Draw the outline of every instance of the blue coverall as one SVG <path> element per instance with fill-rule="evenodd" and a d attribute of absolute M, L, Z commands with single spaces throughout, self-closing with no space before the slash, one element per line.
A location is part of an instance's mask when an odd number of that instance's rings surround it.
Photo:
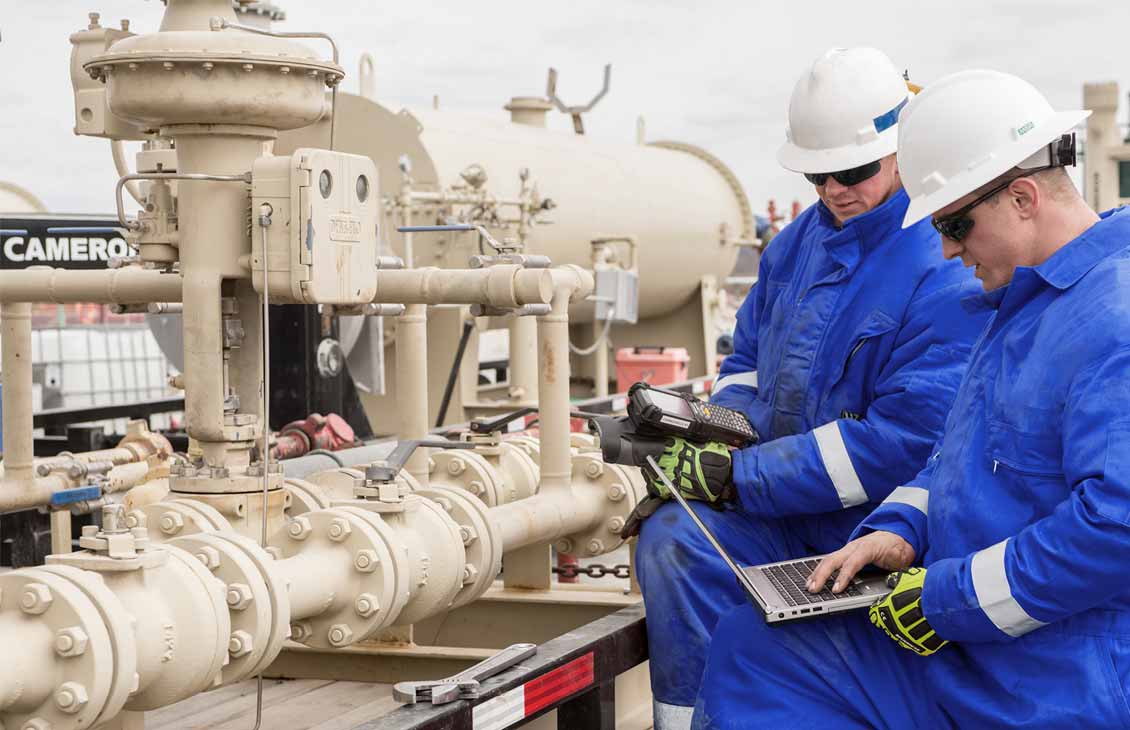
<path fill-rule="evenodd" d="M 699 503 L 697 511 L 739 563 L 755 564 L 829 551 L 841 547 L 858 523 L 899 484 L 916 474 L 938 438 L 973 344 L 989 315 L 964 311 L 959 301 L 981 290 L 979 283 L 958 262 L 944 261 L 940 240 L 928 222 L 900 229 L 909 198 L 901 190 L 881 205 L 838 226 L 822 202 L 809 208 L 775 237 L 761 261 L 759 280 L 738 313 L 734 353 L 725 359 L 711 401 L 745 412 L 763 443 L 734 452 L 733 474 L 741 505 L 717 512 Z M 669 711 L 689 722 L 715 621 L 727 610 L 745 599 L 730 571 L 675 503 L 665 505 L 643 524 L 637 552 L 637 572 L 646 603 L 652 686 L 659 716 Z"/>
<path fill-rule="evenodd" d="M 904 536 L 928 570 L 920 605 L 938 635 L 953 642 L 925 659 L 901 648 L 868 623 L 865 614 L 769 628 L 750 607 L 737 607 L 719 621 L 696 710 L 696 728 L 1130 728 L 1126 691 L 1130 675 L 1130 351 L 1130 210 L 1119 208 L 1036 267 L 1018 267 L 1010 284 L 965 304 L 996 311 L 975 349 L 939 445 L 923 471 L 896 491 L 860 525 L 857 535 L 881 529 Z"/>

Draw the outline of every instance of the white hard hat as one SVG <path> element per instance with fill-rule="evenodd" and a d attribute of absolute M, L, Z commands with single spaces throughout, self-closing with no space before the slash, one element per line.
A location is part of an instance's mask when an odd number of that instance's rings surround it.
<path fill-rule="evenodd" d="M 970 70 L 949 75 L 929 85 L 911 101 L 901 115 L 899 127 L 898 164 L 903 185 L 911 200 L 902 225 L 909 226 L 979 188 L 1015 167 L 1030 168 L 1051 164 L 1047 147 L 1091 114 L 1086 110 L 1056 112 L 1042 94 L 1029 83 L 1013 75 L 987 70 Z"/>
<path fill-rule="evenodd" d="M 787 141 L 778 151 L 778 162 L 787 169 L 803 173 L 826 173 L 854 168 L 896 153 L 898 113 L 907 102 L 909 92 L 903 77 L 885 54 L 873 48 L 861 47 L 849 49 L 836 48 L 828 51 L 796 82 L 789 104 Z"/>

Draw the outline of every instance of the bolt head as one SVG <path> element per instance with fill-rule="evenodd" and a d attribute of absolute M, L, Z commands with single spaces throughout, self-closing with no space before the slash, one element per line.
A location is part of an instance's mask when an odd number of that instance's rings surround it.
<path fill-rule="evenodd" d="M 618 537 L 625 524 L 624 518 L 616 516 L 609 519 L 607 523 L 607 530 Z"/>
<path fill-rule="evenodd" d="M 468 484 L 468 489 L 473 495 L 477 496 L 481 496 L 486 490 L 484 485 L 481 481 L 473 480 Z"/>
<path fill-rule="evenodd" d="M 436 497 L 432 499 L 445 511 L 450 513 L 453 508 L 453 504 L 448 498 L 444 497 Z"/>
<path fill-rule="evenodd" d="M 48 586 L 41 583 L 31 583 L 26 585 L 20 599 L 20 607 L 23 612 L 32 615 L 37 615 L 45 613 L 53 602 L 53 596 Z"/>
<path fill-rule="evenodd" d="M 37 718 L 32 718 L 27 721 L 21 726 L 21 730 L 51 730 L 52 726 L 50 722 L 41 718 L 35 717 Z"/>
<path fill-rule="evenodd" d="M 180 532 L 184 526 L 184 521 L 182 515 L 176 512 L 169 511 L 162 515 L 159 522 L 159 527 L 162 533 L 169 535 L 174 535 Z"/>
<path fill-rule="evenodd" d="M 208 546 L 204 546 L 199 549 L 195 556 L 198 560 L 208 568 L 213 571 L 219 568 L 221 560 L 219 552 L 214 547 Z"/>
<path fill-rule="evenodd" d="M 591 556 L 599 555 L 604 553 L 605 549 L 604 543 L 598 539 L 589 540 L 587 547 L 588 553 Z"/>
<path fill-rule="evenodd" d="M 75 682 L 65 682 L 56 690 L 54 698 L 57 707 L 64 712 L 68 714 L 75 714 L 81 711 L 85 705 L 89 702 L 89 698 L 86 688 L 82 684 Z"/>
<path fill-rule="evenodd" d="M 477 579 L 479 572 L 475 566 L 467 562 L 464 567 L 462 583 L 465 585 L 472 583 Z"/>
<path fill-rule="evenodd" d="M 290 625 L 290 638 L 297 642 L 302 642 L 310 638 L 313 634 L 311 625 L 307 622 L 295 622 Z"/>
<path fill-rule="evenodd" d="M 585 468 L 585 475 L 591 479 L 596 479 L 603 475 L 604 467 L 602 463 L 598 461 L 590 461 Z"/>
<path fill-rule="evenodd" d="M 250 605 L 253 600 L 253 596 L 251 588 L 247 584 L 239 583 L 228 584 L 226 598 L 228 606 L 231 610 L 240 611 L 244 610 Z"/>
<path fill-rule="evenodd" d="M 130 529 L 147 526 L 147 519 L 144 512 L 138 509 L 135 509 L 128 512 L 126 516 L 126 524 Z"/>
<path fill-rule="evenodd" d="M 379 602 L 376 596 L 370 593 L 363 593 L 356 598 L 355 605 L 355 610 L 362 617 L 367 618 L 371 616 L 379 610 Z"/>
<path fill-rule="evenodd" d="M 312 531 L 312 526 L 308 518 L 304 515 L 300 515 L 289 522 L 287 530 L 290 537 L 295 540 L 305 540 Z"/>
<path fill-rule="evenodd" d="M 457 476 L 463 473 L 466 468 L 465 462 L 459 458 L 452 458 L 448 461 L 447 468 L 448 473 L 453 476 Z"/>
<path fill-rule="evenodd" d="M 465 525 L 460 525 L 459 528 L 460 536 L 464 545 L 465 546 L 469 546 L 477 540 L 477 534 L 471 526 Z"/>
<path fill-rule="evenodd" d="M 228 651 L 233 658 L 238 658 L 248 655 L 253 649 L 253 638 L 247 631 L 241 630 L 237 630 L 230 635 Z"/>
<path fill-rule="evenodd" d="M 328 534 L 331 540 L 338 542 L 346 540 L 353 531 L 351 526 L 347 520 L 343 518 L 334 518 L 331 522 L 328 529 Z"/>
<path fill-rule="evenodd" d="M 620 502 L 626 497 L 627 492 L 623 485 L 616 483 L 618 484 L 612 484 L 609 488 L 607 494 L 609 500 L 615 502 Z"/>
<path fill-rule="evenodd" d="M 89 637 L 82 627 L 78 626 L 61 629 L 56 635 L 54 646 L 55 652 L 61 657 L 76 657 L 85 654 L 89 641 Z"/>
<path fill-rule="evenodd" d="M 574 542 L 568 538 L 561 538 L 555 542 L 555 549 L 559 554 L 574 555 L 575 547 Z"/>
<path fill-rule="evenodd" d="M 370 549 L 358 550 L 355 555 L 354 566 L 358 571 L 365 573 L 370 573 L 375 571 L 379 561 L 379 557 L 375 551 Z"/>
<path fill-rule="evenodd" d="M 329 642 L 333 645 L 338 647 L 347 645 L 351 643 L 353 639 L 353 630 L 346 624 L 335 624 L 329 630 L 327 635 Z"/>

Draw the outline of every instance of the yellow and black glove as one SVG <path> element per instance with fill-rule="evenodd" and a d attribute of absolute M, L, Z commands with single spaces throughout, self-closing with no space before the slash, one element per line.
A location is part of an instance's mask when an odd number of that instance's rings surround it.
<path fill-rule="evenodd" d="M 893 591 L 871 606 L 869 612 L 870 621 L 903 647 L 923 656 L 930 656 L 949 642 L 936 634 L 925 618 L 921 605 L 921 596 L 927 569 L 917 567 L 890 574 L 887 579 L 887 584 Z"/>
<path fill-rule="evenodd" d="M 720 510 L 723 502 L 734 500 L 736 494 L 732 478 L 732 464 L 729 447 L 719 442 L 697 444 L 680 437 L 668 437 L 664 444 L 664 451 L 657 461 L 661 469 L 685 498 L 704 501 Z M 643 472 L 648 482 L 648 492 L 662 499 L 671 499 L 669 491 L 662 481 L 645 465 Z"/>

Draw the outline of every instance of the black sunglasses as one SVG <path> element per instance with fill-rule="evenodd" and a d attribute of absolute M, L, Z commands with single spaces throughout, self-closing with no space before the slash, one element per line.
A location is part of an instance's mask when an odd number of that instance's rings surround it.
<path fill-rule="evenodd" d="M 854 168 L 828 173 L 804 173 L 804 177 L 812 184 L 819 187 L 825 185 L 830 176 L 842 185 L 849 187 L 858 184 L 875 176 L 881 170 L 881 161 L 877 160 Z"/>
<path fill-rule="evenodd" d="M 972 231 L 975 221 L 967 215 L 974 209 L 1010 186 L 1012 182 L 1050 168 L 1053 166 L 1043 166 L 1032 169 L 1022 174 L 1007 180 L 977 198 L 957 211 L 942 218 L 932 220 L 933 227 L 939 234 L 956 242 L 962 241 Z"/>
<path fill-rule="evenodd" d="M 1075 133 L 1067 133 L 1048 145 L 1049 159 L 1050 164 L 1031 169 L 1000 184 L 962 208 L 947 216 L 932 220 L 932 224 L 939 234 L 956 242 L 960 242 L 967 237 L 974 226 L 974 222 L 968 215 L 974 208 L 991 198 L 1006 188 L 1014 181 L 1042 171 L 1058 167 L 1075 166 L 1077 159 L 1076 140 Z"/>

